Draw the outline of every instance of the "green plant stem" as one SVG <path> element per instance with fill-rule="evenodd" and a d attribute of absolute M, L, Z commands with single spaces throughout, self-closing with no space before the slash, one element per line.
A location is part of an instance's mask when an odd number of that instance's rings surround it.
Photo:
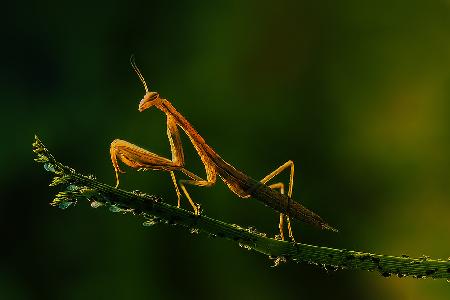
<path fill-rule="evenodd" d="M 251 249 L 269 256 L 275 259 L 275 264 L 289 260 L 314 264 L 333 270 L 341 268 L 375 271 L 386 277 L 394 274 L 399 277 L 412 276 L 416 278 L 450 278 L 450 261 L 425 257 L 415 258 L 383 255 L 297 243 L 282 241 L 266 237 L 266 235 L 251 228 L 244 228 L 202 215 L 198 216 L 189 211 L 164 203 L 160 197 L 152 196 L 136 191 L 132 192 L 116 188 L 98 181 L 92 176 L 81 175 L 71 168 L 59 163 L 36 136 L 33 145 L 33 150 L 37 155 L 36 161 L 43 163 L 46 170 L 56 174 L 50 185 L 61 185 L 66 188 L 57 194 L 51 204 L 62 208 L 66 208 L 82 200 L 90 201 L 92 207 L 106 206 L 113 212 L 132 213 L 145 219 L 144 225 L 150 225 L 160 222 L 187 227 L 193 232 L 203 232 L 213 237 L 225 238 L 236 242 L 247 249 Z"/>

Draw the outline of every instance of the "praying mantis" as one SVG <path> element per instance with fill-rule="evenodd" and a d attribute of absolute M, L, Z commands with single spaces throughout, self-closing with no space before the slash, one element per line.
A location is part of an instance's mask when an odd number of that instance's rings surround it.
<path fill-rule="evenodd" d="M 240 171 L 224 160 L 206 142 L 182 114 L 178 112 L 168 100 L 163 98 L 156 92 L 149 91 L 147 84 L 141 72 L 135 62 L 133 55 L 130 60 L 132 67 L 138 76 L 145 89 L 145 94 L 139 104 L 138 110 L 142 112 L 153 107 L 163 112 L 167 118 L 167 134 L 173 159 L 165 158 L 124 140 L 116 139 L 111 143 L 110 150 L 111 160 L 115 171 L 116 183 L 116 189 L 119 185 L 119 173 L 126 173 L 119 168 L 118 159 L 131 168 L 141 170 L 161 170 L 169 172 L 177 195 L 179 208 L 181 201 L 181 189 L 192 207 L 196 216 L 200 214 L 199 206 L 194 202 L 186 189 L 186 185 L 209 187 L 217 182 L 217 174 L 233 193 L 242 198 L 255 198 L 280 213 L 279 218 L 279 230 L 281 239 L 284 240 L 284 222 L 286 218 L 290 240 L 295 241 L 290 220 L 291 217 L 325 230 L 338 231 L 329 225 L 317 214 L 292 199 L 294 172 L 294 162 L 289 160 L 259 181 L 254 179 Z M 178 127 L 182 129 L 189 138 L 204 166 L 206 174 L 206 180 L 185 169 L 185 160 Z M 277 175 L 286 169 L 290 169 L 290 177 L 287 196 L 284 192 L 284 183 L 280 182 L 268 185 L 266 184 Z M 177 181 L 175 171 L 183 173 L 190 179 L 181 179 Z"/>

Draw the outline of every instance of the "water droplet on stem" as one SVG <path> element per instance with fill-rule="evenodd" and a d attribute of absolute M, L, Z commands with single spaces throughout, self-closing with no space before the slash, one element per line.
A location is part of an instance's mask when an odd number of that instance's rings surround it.
<path fill-rule="evenodd" d="M 103 205 L 103 203 L 99 202 L 94 200 L 94 202 L 93 200 L 90 204 L 92 208 L 97 208 Z"/>
<path fill-rule="evenodd" d="M 111 205 L 109 208 L 110 211 L 114 213 L 121 212 L 122 210 L 121 208 L 115 205 Z"/>

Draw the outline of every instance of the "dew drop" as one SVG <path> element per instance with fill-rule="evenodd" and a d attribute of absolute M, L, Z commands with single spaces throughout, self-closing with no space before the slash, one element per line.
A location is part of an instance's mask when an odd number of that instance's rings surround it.
<path fill-rule="evenodd" d="M 282 256 L 279 256 L 275 258 L 270 258 L 273 259 L 274 259 L 274 265 L 270 266 L 273 267 L 277 267 L 281 265 L 282 263 L 286 263 L 287 262 L 286 258 Z"/>
<path fill-rule="evenodd" d="M 144 222 L 143 221 L 142 225 L 148 227 L 152 226 L 157 224 L 158 222 L 154 220 L 148 220 Z"/>
<path fill-rule="evenodd" d="M 114 213 L 121 212 L 122 210 L 121 208 L 115 205 L 111 205 L 109 208 L 110 211 Z"/>
<path fill-rule="evenodd" d="M 430 256 L 425 255 L 421 255 L 423 256 L 419 257 L 420 260 L 425 261 L 429 260 L 430 258 Z"/>
<path fill-rule="evenodd" d="M 328 265 L 328 266 L 327 270 L 333 272 L 337 271 L 339 269 L 338 266 L 334 265 Z"/>
<path fill-rule="evenodd" d="M 93 200 L 95 201 L 91 201 L 90 206 L 93 208 L 98 208 L 104 205 L 103 204 L 103 203 Z"/>
<path fill-rule="evenodd" d="M 217 236 L 217 235 L 213 233 L 209 233 L 208 236 L 208 237 L 212 238 L 216 238 Z"/>
<path fill-rule="evenodd" d="M 191 228 L 190 231 L 191 234 L 198 234 L 199 233 L 199 229 L 197 228 Z"/>
<path fill-rule="evenodd" d="M 51 163 L 45 163 L 44 165 L 44 169 L 49 172 L 56 172 L 55 168 L 54 167 Z"/>
<path fill-rule="evenodd" d="M 247 250 L 252 250 L 252 248 L 246 244 L 242 243 L 239 243 L 239 246 Z"/>
<path fill-rule="evenodd" d="M 247 231 L 251 233 L 258 233 L 257 229 L 255 227 L 251 226 L 249 227 L 247 227 Z"/>
<path fill-rule="evenodd" d="M 145 193 L 140 191 L 141 190 L 133 190 L 132 193 L 138 196 L 145 196 L 146 194 Z"/>
<path fill-rule="evenodd" d="M 282 241 L 283 240 L 281 236 L 282 235 L 278 235 L 278 234 L 274 236 L 274 239 L 277 240 Z"/>
<path fill-rule="evenodd" d="M 142 224 L 144 226 L 151 226 L 156 225 L 156 224 L 161 222 L 161 219 L 157 217 L 150 215 L 146 215 L 145 220 Z"/>
<path fill-rule="evenodd" d="M 230 225 L 236 229 L 242 230 L 245 229 L 240 226 L 236 224 L 232 224 Z"/>

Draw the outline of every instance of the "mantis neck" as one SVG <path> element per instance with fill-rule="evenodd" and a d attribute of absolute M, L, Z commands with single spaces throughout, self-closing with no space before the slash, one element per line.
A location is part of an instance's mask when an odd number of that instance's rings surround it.
<path fill-rule="evenodd" d="M 186 118 L 178 112 L 172 104 L 167 100 L 163 99 L 161 103 L 157 107 L 167 115 L 174 118 L 178 126 L 180 126 L 189 138 L 204 163 L 210 164 L 212 163 L 211 158 L 220 158 L 220 156 L 207 144 L 203 138 L 194 128 Z"/>
<path fill-rule="evenodd" d="M 157 107 L 167 115 L 169 115 L 175 119 L 177 124 L 182 128 L 192 141 L 196 143 L 197 144 L 206 144 L 206 142 L 194 128 L 185 117 L 181 115 L 169 101 L 165 99 L 162 99 L 162 103 Z"/>

